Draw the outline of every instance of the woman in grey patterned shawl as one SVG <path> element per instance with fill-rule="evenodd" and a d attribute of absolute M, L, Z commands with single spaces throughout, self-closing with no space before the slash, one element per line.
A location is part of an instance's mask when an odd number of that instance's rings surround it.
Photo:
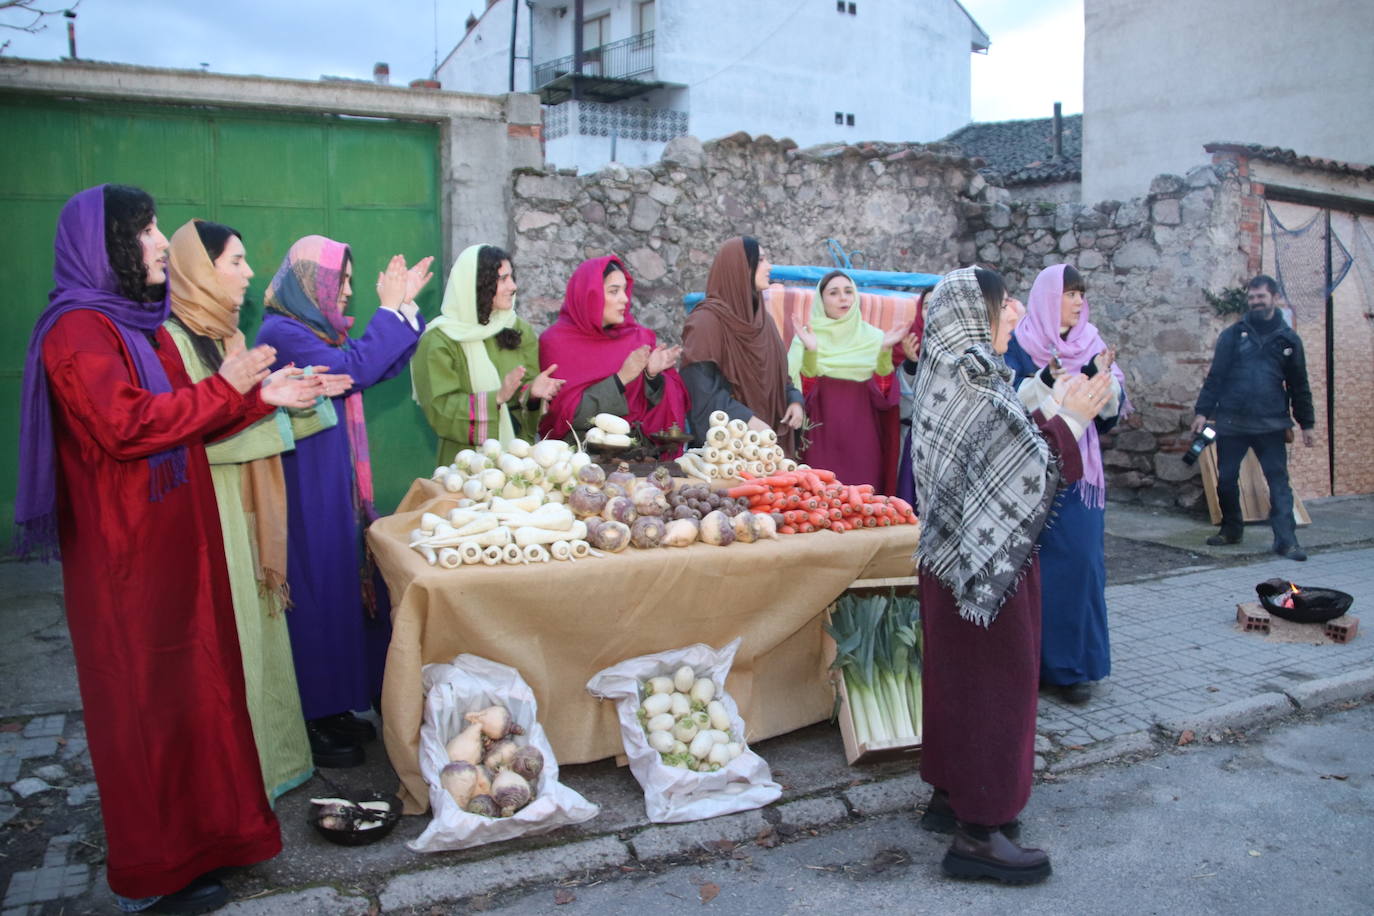
<path fill-rule="evenodd" d="M 1065 380 L 1045 410 L 1029 414 L 1017 398 L 1001 355 L 1025 309 L 1006 296 L 1002 277 L 990 270 L 963 268 L 946 275 L 930 296 L 914 394 L 912 457 L 923 528 L 917 556 L 923 611 L 925 723 L 921 775 L 934 789 L 921 826 L 955 835 L 942 867 L 953 877 L 990 877 L 1012 884 L 1042 880 L 1052 870 L 1045 851 L 1018 846 L 1019 814 L 1028 799 L 1032 775 L 1040 643 L 1040 582 L 1035 546 L 1059 486 L 1074 483 L 1082 473 L 1076 441 L 1105 397 L 1106 385 L 1080 376 Z"/>

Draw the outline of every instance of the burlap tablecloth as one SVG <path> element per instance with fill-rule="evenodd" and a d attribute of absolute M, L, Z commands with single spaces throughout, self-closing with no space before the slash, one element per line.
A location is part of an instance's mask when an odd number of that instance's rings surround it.
<path fill-rule="evenodd" d="M 392 597 L 393 625 L 382 698 L 385 744 L 401 783 L 406 813 L 423 813 L 429 797 L 418 767 L 419 735 L 424 703 L 420 670 L 425 663 L 448 662 L 464 651 L 515 667 L 536 693 L 540 718 L 560 764 L 591 762 L 623 752 L 614 705 L 589 696 L 584 686 L 594 673 L 624 659 L 701 642 L 718 648 L 738 636 L 743 640 L 726 686 L 738 704 L 752 742 L 828 719 L 834 702 L 824 659 L 822 611 L 857 579 L 910 576 L 919 526 L 900 526 L 837 534 L 827 531 L 747 544 L 626 551 L 604 557 L 526 566 L 467 566 L 452 570 L 431 567 L 406 544 L 423 511 L 447 512 L 458 500 L 430 480 L 417 480 L 394 515 L 376 520 L 367 535 Z"/>

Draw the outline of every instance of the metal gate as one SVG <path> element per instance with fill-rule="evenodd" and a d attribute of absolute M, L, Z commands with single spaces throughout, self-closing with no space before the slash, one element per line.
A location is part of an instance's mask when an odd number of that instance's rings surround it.
<path fill-rule="evenodd" d="M 99 183 L 133 184 L 149 191 L 157 200 L 159 224 L 168 236 L 192 216 L 222 222 L 241 230 L 255 274 L 241 322 L 249 341 L 260 323 L 262 294 L 290 244 L 301 235 L 320 233 L 352 245 L 356 275 L 352 311 L 362 328 L 378 305 L 368 277 L 398 251 L 412 261 L 430 253 L 442 260 L 439 179 L 439 130 L 435 124 L 368 118 L 48 99 L 0 93 L 0 252 L 0 286 L 7 294 L 0 335 L 0 436 L 7 442 L 0 463 L 0 518 L 12 520 L 17 470 L 18 413 L 26 344 L 51 288 L 53 237 L 60 206 L 77 190 Z M 391 512 L 413 478 L 432 471 L 434 439 L 410 395 L 409 375 L 404 374 L 367 392 L 366 406 L 379 512 Z M 433 280 L 418 304 L 427 316 L 437 313 L 444 273 L 438 260 Z"/>

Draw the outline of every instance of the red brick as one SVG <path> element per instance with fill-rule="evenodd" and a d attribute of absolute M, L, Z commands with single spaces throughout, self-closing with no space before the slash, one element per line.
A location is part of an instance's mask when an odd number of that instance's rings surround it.
<path fill-rule="evenodd" d="M 1245 632 L 1257 632 L 1266 634 L 1270 631 L 1271 615 L 1256 603 L 1243 603 L 1237 605 L 1237 621 Z"/>
<path fill-rule="evenodd" d="M 1358 618 L 1347 614 L 1325 623 L 1325 634 L 1336 643 L 1347 643 L 1353 640 L 1357 635 L 1359 622 Z"/>

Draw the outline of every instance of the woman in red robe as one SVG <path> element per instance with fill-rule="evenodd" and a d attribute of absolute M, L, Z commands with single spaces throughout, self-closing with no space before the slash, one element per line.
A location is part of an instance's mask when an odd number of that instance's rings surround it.
<path fill-rule="evenodd" d="M 219 373 L 193 385 L 163 324 L 169 313 L 165 283 L 167 241 L 157 228 L 152 198 L 138 189 L 109 185 L 87 189 L 67 202 L 59 219 L 55 245 L 54 288 L 28 347 L 21 411 L 20 483 L 16 504 L 19 551 L 51 557 L 61 545 L 66 608 L 107 841 L 108 882 L 126 911 L 203 912 L 223 904 L 228 892 L 206 873 L 273 857 L 281 848 L 278 826 L 264 795 L 245 699 L 243 674 L 214 492 L 203 444 L 263 417 L 275 406 L 307 406 L 323 388 L 319 380 L 288 380 L 261 388 L 274 355 L 269 347 L 229 353 Z"/>

